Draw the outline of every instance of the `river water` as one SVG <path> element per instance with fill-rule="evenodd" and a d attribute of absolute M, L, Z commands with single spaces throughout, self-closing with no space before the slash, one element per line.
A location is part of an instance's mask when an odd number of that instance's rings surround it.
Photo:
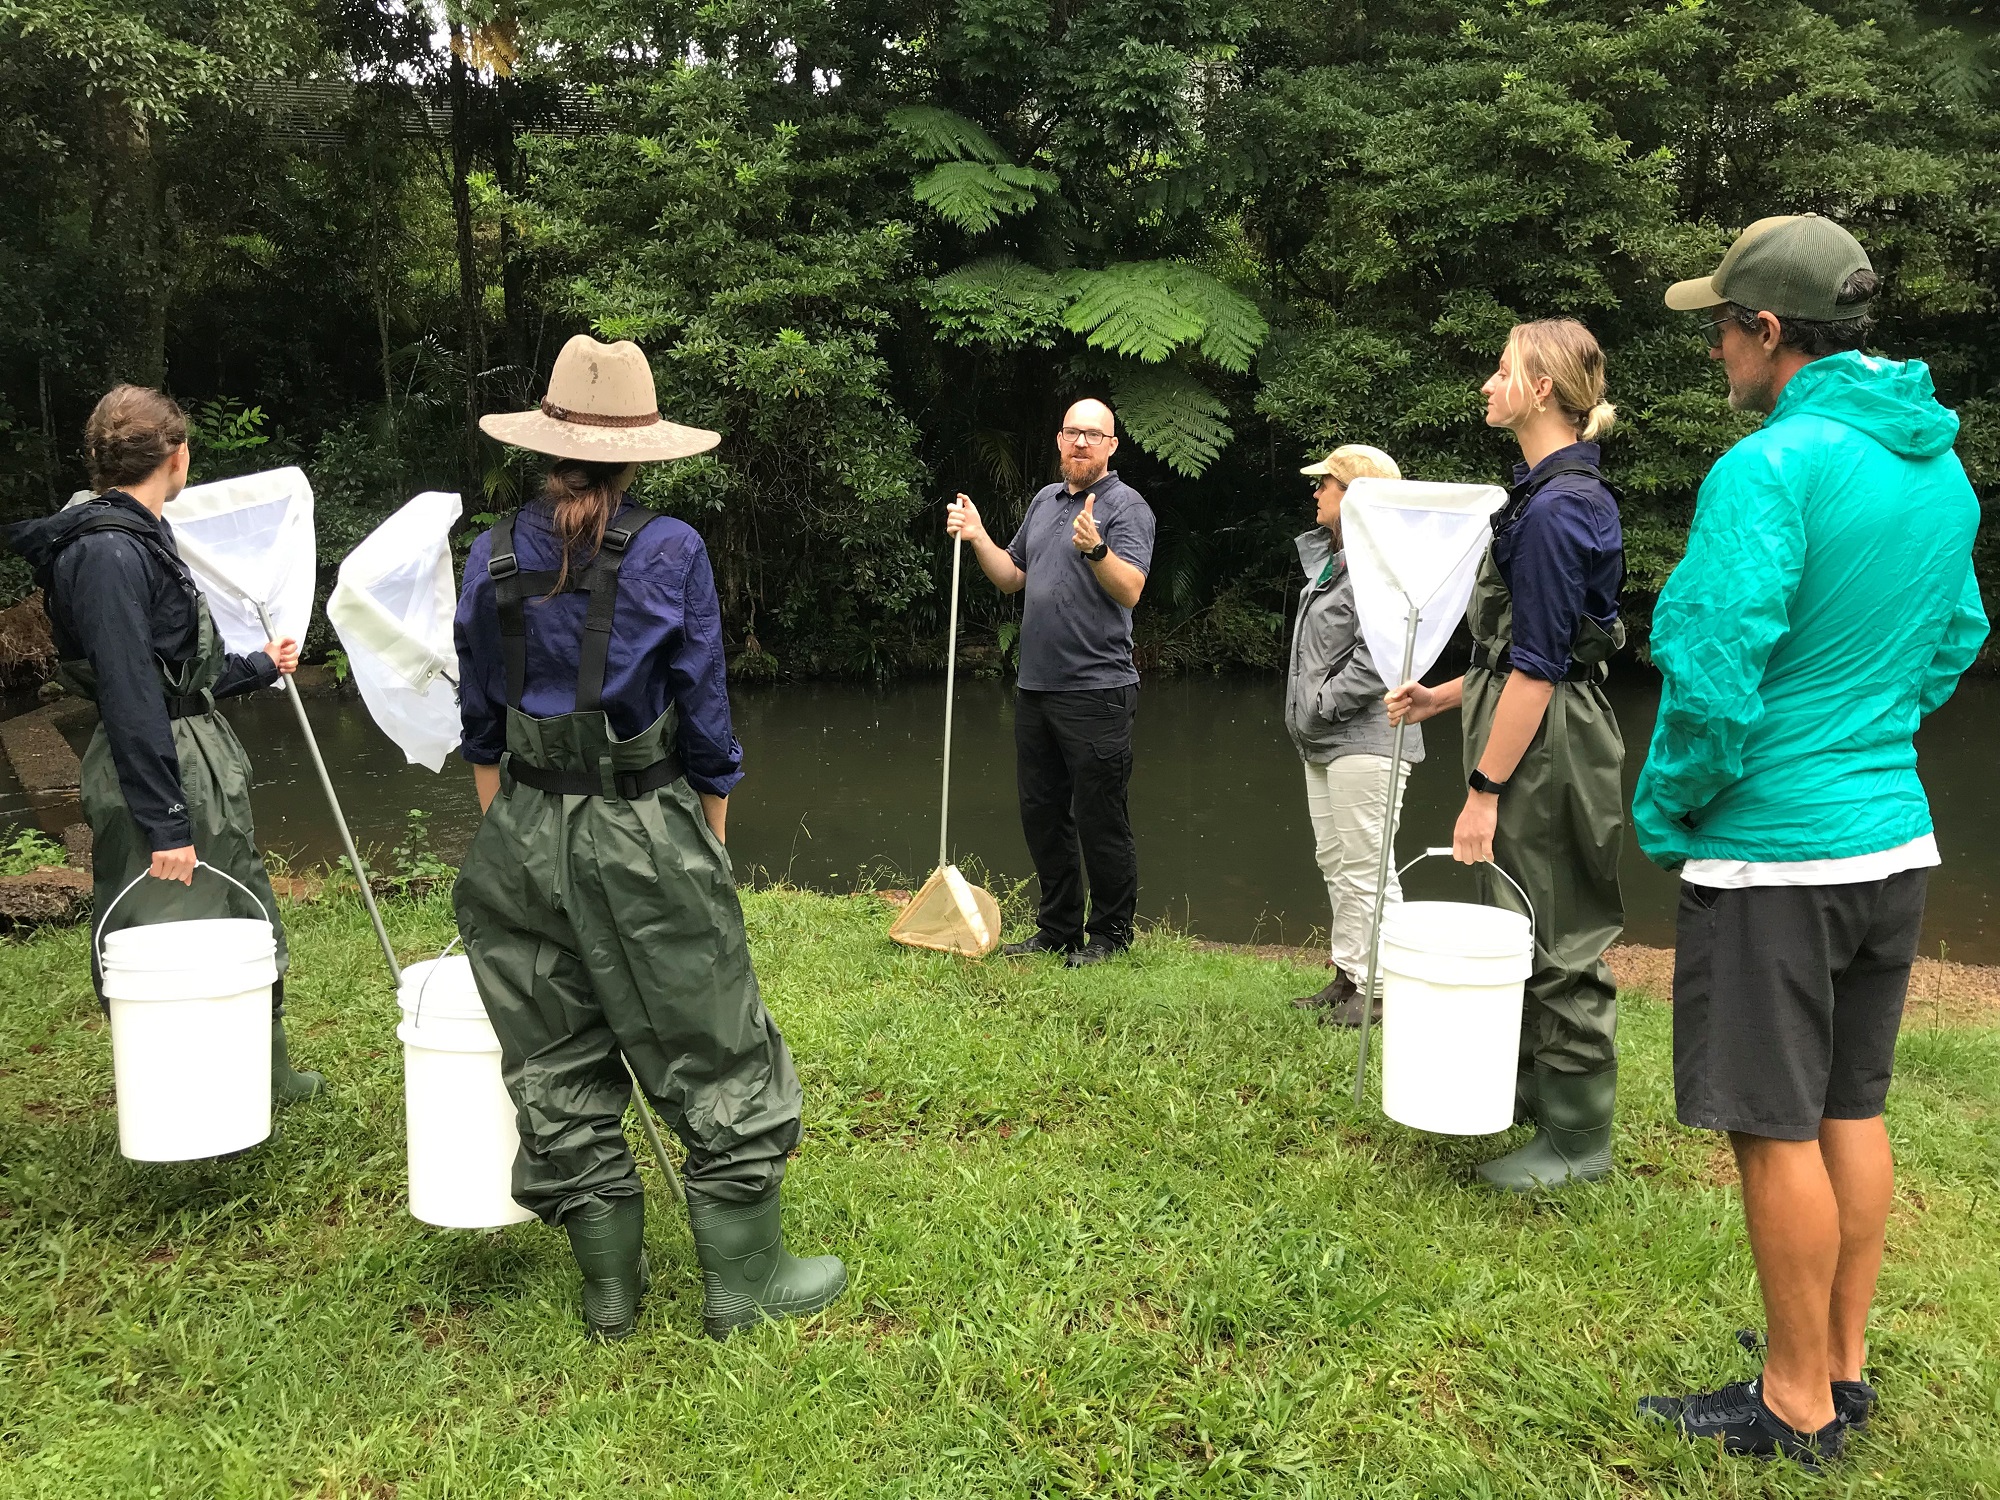
<path fill-rule="evenodd" d="M 1141 692 L 1131 801 L 1139 848 L 1142 913 L 1218 940 L 1298 943 L 1326 922 L 1298 761 L 1281 728 L 1282 685 L 1274 678 L 1192 678 L 1150 681 Z M 937 859 L 942 683 L 920 682 L 877 688 L 831 683 L 739 688 L 733 694 L 747 777 L 730 801 L 729 844 L 740 874 L 832 891 L 918 884 Z M 2000 721 L 2000 680 L 1969 680 L 1919 735 L 1920 762 L 1945 863 L 1932 882 L 1924 951 L 1970 962 L 2000 963 L 1993 902 L 2000 891 L 2000 792 L 1993 786 L 1990 728 Z M 358 841 L 382 855 L 402 840 L 408 809 L 425 809 L 432 848 L 455 861 L 477 821 L 469 771 L 454 759 L 440 776 L 406 764 L 356 701 L 322 699 L 308 707 Z M 951 832 L 953 857 L 1002 879 L 1033 873 L 1016 817 L 1010 691 L 998 682 L 966 682 L 957 689 Z M 276 694 L 260 694 L 229 709 L 254 762 L 257 829 L 265 847 L 306 863 L 338 857 L 337 839 L 287 705 Z M 1426 845 L 1446 843 L 1464 794 L 1455 715 L 1431 724 L 1430 756 L 1413 774 L 1398 850 L 1405 861 Z M 1628 835 L 1623 871 L 1630 941 L 1671 944 L 1675 880 L 1645 862 Z M 1610 688 L 1628 743 L 1628 790 L 1652 727 L 1658 688 L 1640 669 L 1625 667 Z M 0 824 L 38 822 L 51 828 L 76 815 L 72 808 L 30 808 L 8 773 L 0 776 Z M 1468 882 L 1446 861 L 1428 861 L 1411 874 L 1411 895 L 1463 898 Z"/>

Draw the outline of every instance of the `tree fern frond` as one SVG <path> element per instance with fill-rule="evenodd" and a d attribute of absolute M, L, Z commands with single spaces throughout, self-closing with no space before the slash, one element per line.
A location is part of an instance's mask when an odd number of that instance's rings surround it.
<path fill-rule="evenodd" d="M 1062 327 L 1062 313 L 1071 296 L 1064 279 L 1008 256 L 993 256 L 976 261 L 933 280 L 925 290 L 925 304 L 941 334 L 958 345 L 990 344 L 1005 347 L 1050 347 Z"/>
<path fill-rule="evenodd" d="M 935 106 L 921 105 L 894 109 L 887 114 L 885 122 L 905 138 L 916 155 L 927 161 L 966 160 L 995 164 L 1007 162 L 1007 155 L 985 130 L 975 122 L 953 111 Z"/>
<path fill-rule="evenodd" d="M 1126 262 L 1095 272 L 1072 273 L 1077 295 L 1066 315 L 1065 324 L 1095 347 L 1158 364 L 1184 345 L 1197 344 L 1204 356 L 1224 368 L 1241 374 L 1268 334 L 1268 325 L 1250 300 L 1207 273 L 1172 262 Z"/>
<path fill-rule="evenodd" d="M 995 226 L 1002 215 L 1019 214 L 1034 206 L 1039 192 L 1054 191 L 1059 183 L 1049 174 L 1004 163 L 995 164 L 960 160 L 944 162 L 918 178 L 912 185 L 913 196 L 959 228 L 977 234 Z"/>
<path fill-rule="evenodd" d="M 1090 346 L 1156 364 L 1166 359 L 1181 345 L 1200 339 L 1204 325 L 1174 294 L 1169 279 L 1174 268 L 1167 262 L 1126 262 L 1099 271 L 1074 273 L 1071 279 L 1077 295 L 1064 316 L 1069 330 L 1084 335 Z"/>
<path fill-rule="evenodd" d="M 1111 372 L 1112 394 L 1120 420 L 1139 444 L 1181 474 L 1191 478 L 1199 476 L 1233 438 L 1226 405 L 1184 369 L 1174 365 L 1151 367 L 1125 365 Z"/>
<path fill-rule="evenodd" d="M 1176 267 L 1168 279 L 1170 291 L 1203 325 L 1199 346 L 1204 357 L 1225 369 L 1241 374 L 1248 370 L 1250 361 L 1269 334 L 1269 325 L 1251 300 L 1211 275 L 1189 267 Z"/>

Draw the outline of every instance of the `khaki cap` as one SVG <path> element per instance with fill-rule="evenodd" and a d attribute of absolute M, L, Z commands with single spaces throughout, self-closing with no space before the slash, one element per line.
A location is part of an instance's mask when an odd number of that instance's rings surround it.
<path fill-rule="evenodd" d="M 1856 271 L 1873 269 L 1865 250 L 1846 229 L 1817 214 L 1766 217 L 1743 229 L 1711 276 L 1678 282 L 1667 290 L 1664 303 L 1675 311 L 1697 311 L 1730 302 L 1753 311 L 1767 311 L 1779 317 L 1813 321 L 1846 321 L 1868 314 L 1869 301 L 1843 304 L 1836 300 L 1843 285 Z"/>
<path fill-rule="evenodd" d="M 547 394 L 536 410 L 482 416 L 479 425 L 488 435 L 506 444 L 558 457 L 617 464 L 677 459 L 709 450 L 721 441 L 718 432 L 666 422 L 659 413 L 652 370 L 641 348 L 630 340 L 607 344 L 580 333 L 568 340 L 555 361 Z"/>
<path fill-rule="evenodd" d="M 1318 477 L 1336 473 L 1335 459 L 1347 459 L 1354 472 L 1350 477 L 1375 477 L 1400 478 L 1400 471 L 1394 460 L 1384 450 L 1363 444 L 1349 444 L 1330 452 L 1320 462 L 1302 467 L 1299 472 L 1304 475 Z"/>

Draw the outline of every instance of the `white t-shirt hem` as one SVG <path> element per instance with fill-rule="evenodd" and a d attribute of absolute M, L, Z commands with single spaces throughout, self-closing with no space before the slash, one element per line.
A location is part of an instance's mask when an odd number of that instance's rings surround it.
<path fill-rule="evenodd" d="M 1911 870 L 1936 867 L 1942 863 L 1933 833 L 1927 833 L 1899 847 L 1851 857 L 1794 861 L 1689 860 L 1681 871 L 1683 881 L 1705 887 L 1729 889 L 1757 887 L 1833 885 L 1874 881 Z"/>

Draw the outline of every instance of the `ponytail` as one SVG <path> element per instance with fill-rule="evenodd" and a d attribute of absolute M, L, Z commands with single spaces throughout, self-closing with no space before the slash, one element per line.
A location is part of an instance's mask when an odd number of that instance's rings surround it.
<path fill-rule="evenodd" d="M 1519 324 L 1510 333 L 1508 342 L 1517 401 L 1536 379 L 1548 378 L 1551 383 L 1550 399 L 1585 441 L 1594 440 L 1612 430 L 1617 411 L 1606 399 L 1605 355 L 1594 336 L 1577 319 L 1559 318 Z"/>
<path fill-rule="evenodd" d="M 551 594 L 563 591 L 574 554 L 578 553 L 587 534 L 589 541 L 587 557 L 593 557 L 599 551 L 621 494 L 616 484 L 626 465 L 563 458 L 556 461 L 548 471 L 543 496 L 552 503 L 555 528 L 561 551 L 558 576 Z"/>

